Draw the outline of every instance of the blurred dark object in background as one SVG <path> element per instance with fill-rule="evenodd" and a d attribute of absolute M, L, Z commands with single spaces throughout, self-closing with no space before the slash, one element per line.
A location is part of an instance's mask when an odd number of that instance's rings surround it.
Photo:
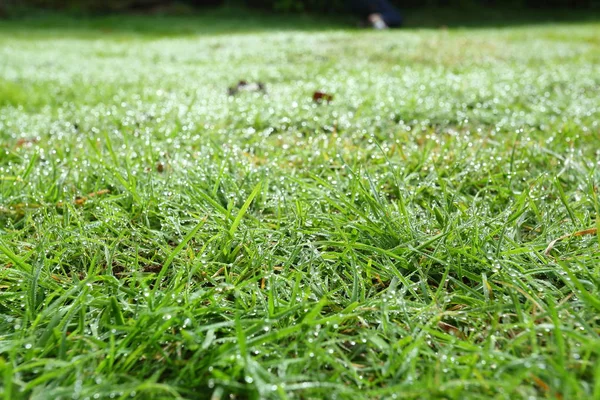
<path fill-rule="evenodd" d="M 224 5 L 227 2 L 223 0 L 0 0 L 0 15 L 3 9 L 6 12 L 11 9 L 16 8 L 43 9 L 88 12 L 111 12 L 138 11 L 145 10 L 177 8 L 182 6 L 205 7 L 216 7 Z"/>
<path fill-rule="evenodd" d="M 198 7 L 238 6 L 285 12 L 316 12 L 321 13 L 342 12 L 348 9 L 348 0 L 201 0 L 0 0 L 0 16 L 7 15 L 12 8 L 28 9 L 49 9 L 88 12 L 120 12 L 138 10 L 166 9 L 179 6 Z M 476 7 L 529 8 L 600 9 L 600 0 L 388 0 L 393 4 L 401 9 L 444 7 L 463 9 Z"/>
<path fill-rule="evenodd" d="M 402 17 L 399 10 L 387 0 L 347 0 L 349 10 L 350 10 L 376 29 L 385 29 L 389 27 L 396 28 L 402 26 Z"/>

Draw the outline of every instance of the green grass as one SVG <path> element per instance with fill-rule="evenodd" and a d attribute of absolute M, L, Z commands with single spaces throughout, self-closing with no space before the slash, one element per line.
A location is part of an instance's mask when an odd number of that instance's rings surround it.
<path fill-rule="evenodd" d="M 83 22 L 80 28 L 60 28 L 53 22 L 30 29 L 13 21 L 0 23 L 0 386 L 4 399 L 218 398 L 600 399 L 600 254 L 597 234 L 574 234 L 600 225 L 598 191 L 600 179 L 600 23 L 577 23 L 478 29 L 411 29 L 382 33 L 289 22 L 285 32 L 252 23 L 227 36 L 216 18 L 194 32 L 168 31 L 179 19 L 131 18 L 154 31 L 124 30 L 110 20 Z M 267 93 L 243 92 L 231 98 L 226 89 L 242 79 L 266 83 Z M 315 104 L 311 98 L 316 89 L 334 95 L 332 103 Z M 549 242 L 566 235 L 550 249 Z"/>

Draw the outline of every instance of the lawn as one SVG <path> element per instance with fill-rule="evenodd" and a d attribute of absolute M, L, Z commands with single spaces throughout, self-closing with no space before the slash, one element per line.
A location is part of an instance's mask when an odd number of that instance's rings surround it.
<path fill-rule="evenodd" d="M 486 27 L 410 28 L 378 33 L 349 28 L 341 21 L 236 15 L 229 19 L 218 13 L 210 17 L 105 17 L 81 22 L 61 16 L 0 23 L 0 390 L 5 399 L 196 399 L 200 398 L 379 399 L 600 399 L 600 241 L 596 230 L 600 223 L 600 23 L 592 21 Z M 264 92 L 250 85 L 228 93 L 240 80 L 265 84 Z M 334 97 L 313 101 L 315 90 Z"/>

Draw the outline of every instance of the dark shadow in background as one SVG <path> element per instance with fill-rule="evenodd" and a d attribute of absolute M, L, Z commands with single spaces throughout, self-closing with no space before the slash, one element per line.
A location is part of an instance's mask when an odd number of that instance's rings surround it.
<path fill-rule="evenodd" d="M 306 14 L 280 14 L 237 7 L 195 8 L 185 7 L 174 9 L 144 10 L 132 10 L 122 13 L 105 13 L 99 14 L 58 12 L 49 10 L 21 10 L 4 19 L 0 19 L 0 35 L 46 35 L 55 37 L 57 35 L 72 35 L 91 36 L 112 34 L 117 35 L 178 36 L 185 35 L 230 34 L 299 30 L 303 31 L 334 30 L 354 27 L 353 20 L 347 16 L 337 17 Z"/>
<path fill-rule="evenodd" d="M 16 36 L 25 35 L 46 36 L 53 37 L 65 35 L 92 36 L 112 34 L 123 35 L 173 36 L 190 35 L 251 33 L 281 31 L 305 31 L 348 30 L 359 29 L 357 19 L 350 15 L 338 15 L 295 13 L 282 14 L 239 7 L 211 7 L 193 8 L 188 5 L 179 4 L 170 8 L 135 9 L 120 13 L 100 14 L 67 13 L 35 9 L 21 9 L 5 15 L 0 21 L 0 35 Z M 504 6 L 488 5 L 465 9 L 450 7 L 407 8 L 402 10 L 405 22 L 404 29 L 476 28 L 496 28 L 552 24 L 600 23 L 600 9 L 555 9 L 509 8 Z"/>

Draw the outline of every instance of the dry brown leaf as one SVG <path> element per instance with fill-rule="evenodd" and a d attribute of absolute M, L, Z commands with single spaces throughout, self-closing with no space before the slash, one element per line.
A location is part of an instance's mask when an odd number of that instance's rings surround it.
<path fill-rule="evenodd" d="M 89 198 L 91 198 L 103 195 L 110 193 L 110 190 L 106 189 L 105 189 L 90 193 L 86 196 L 80 197 L 78 197 L 74 200 L 74 204 L 78 206 L 82 206 L 83 205 L 87 202 Z M 60 202 L 56 205 L 60 207 L 64 206 L 63 202 Z"/>
<path fill-rule="evenodd" d="M 329 103 L 333 100 L 333 96 L 329 94 L 320 91 L 316 91 L 313 95 L 313 101 L 318 102 L 325 102 Z"/>
<path fill-rule="evenodd" d="M 110 190 L 108 189 L 103 189 L 96 192 L 90 193 L 89 192 L 88 197 L 92 197 L 99 196 L 110 193 Z"/>
<path fill-rule="evenodd" d="M 542 392 L 546 395 L 550 394 L 551 393 L 551 389 L 548 384 L 538 377 L 532 374 L 531 377 L 534 382 Z M 563 396 L 559 393 L 556 393 L 555 398 L 559 400 L 563 400 Z"/>
<path fill-rule="evenodd" d="M 438 327 L 447 333 L 454 335 L 456 337 L 464 340 L 466 338 L 463 332 L 458 328 L 450 324 L 441 321 L 439 322 L 438 323 Z"/>
<path fill-rule="evenodd" d="M 597 235 L 597 228 L 592 228 L 569 234 L 565 235 L 556 239 L 551 242 L 550 243 L 544 252 L 544 255 L 549 255 L 549 254 L 552 250 L 556 244 L 557 242 L 573 237 L 578 237 L 590 235 Z"/>
<path fill-rule="evenodd" d="M 216 273 L 211 276 L 212 279 L 216 278 L 220 275 L 225 271 L 225 267 L 221 267 Z"/>
<path fill-rule="evenodd" d="M 25 146 L 34 144 L 38 142 L 39 140 L 36 138 L 19 138 L 15 146 L 16 148 L 20 148 Z"/>
<path fill-rule="evenodd" d="M 161 271 L 162 267 L 162 265 L 158 265 L 158 264 L 151 265 L 149 264 L 150 265 L 146 265 L 143 267 L 143 271 L 149 273 L 158 273 Z"/>

